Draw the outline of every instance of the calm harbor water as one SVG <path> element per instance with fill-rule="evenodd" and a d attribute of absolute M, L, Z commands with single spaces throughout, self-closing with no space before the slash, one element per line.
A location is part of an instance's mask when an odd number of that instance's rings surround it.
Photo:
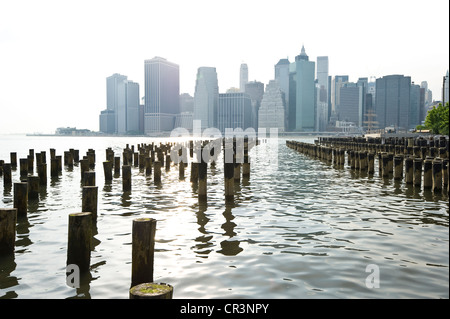
<path fill-rule="evenodd" d="M 57 180 L 49 179 L 47 187 L 41 189 L 39 199 L 29 203 L 28 218 L 17 223 L 16 250 L 13 258 L 0 258 L 0 298 L 127 298 L 131 280 L 131 234 L 133 218 L 149 217 L 157 219 L 154 276 L 156 282 L 165 282 L 174 286 L 174 298 L 449 298 L 449 207 L 447 194 L 437 195 L 379 177 L 377 171 L 373 177 L 362 176 L 307 157 L 285 146 L 285 139 L 278 139 L 278 165 L 267 165 L 268 154 L 275 154 L 271 144 L 262 144 L 251 150 L 251 180 L 236 184 L 235 205 L 227 208 L 224 201 L 223 164 L 208 169 L 208 204 L 205 208 L 198 205 L 196 190 L 189 181 L 190 167 L 186 171 L 186 179 L 180 181 L 175 166 L 168 172 L 162 171 L 162 185 L 158 187 L 136 167 L 132 167 L 132 192 L 123 194 L 121 176 L 105 184 L 102 163 L 105 159 L 105 149 L 110 147 L 119 155 L 125 146 L 164 140 L 138 137 L 76 137 L 0 136 L 0 158 L 9 163 L 10 152 L 17 152 L 17 159 L 26 157 L 30 149 L 47 152 L 47 162 L 50 148 L 55 148 L 57 156 L 72 148 L 79 149 L 81 158 L 90 147 L 96 151 L 96 184 L 99 188 L 97 230 L 94 248 L 91 255 L 91 280 L 79 289 L 66 286 L 66 265 L 68 214 L 81 211 L 80 167 L 76 165 L 71 171 L 66 166 Z M 13 188 L 4 186 L 0 176 L 0 207 L 13 207 Z M 365 270 L 367 266 L 379 269 L 379 288 L 368 288 L 365 280 L 374 273 Z M 20 181 L 18 168 L 13 174 L 13 182 Z"/>

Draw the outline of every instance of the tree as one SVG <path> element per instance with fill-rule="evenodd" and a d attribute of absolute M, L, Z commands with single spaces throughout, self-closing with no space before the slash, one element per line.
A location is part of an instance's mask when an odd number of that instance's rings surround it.
<path fill-rule="evenodd" d="M 425 127 L 432 130 L 434 134 L 449 135 L 449 103 L 447 102 L 444 107 L 440 102 L 437 107 L 435 106 L 430 110 L 428 112 L 425 121 Z"/>

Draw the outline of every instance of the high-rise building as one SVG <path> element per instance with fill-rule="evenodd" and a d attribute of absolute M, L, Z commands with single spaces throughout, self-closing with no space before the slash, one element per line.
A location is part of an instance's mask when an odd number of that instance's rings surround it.
<path fill-rule="evenodd" d="M 243 63 L 242 63 L 240 67 L 240 90 L 241 92 L 245 92 L 245 86 L 248 82 L 248 68 L 247 64 Z"/>
<path fill-rule="evenodd" d="M 272 128 L 277 128 L 279 132 L 284 132 L 285 126 L 285 100 L 284 98 L 285 94 L 280 88 L 277 80 L 271 80 L 267 85 L 261 103 L 258 114 L 258 128 L 266 128 L 266 131 L 268 131 Z"/>
<path fill-rule="evenodd" d="M 363 86 L 356 83 L 347 82 L 340 88 L 339 101 L 339 108 L 338 117 L 340 121 L 348 122 L 352 122 L 358 127 L 363 127 L 363 99 L 365 95 Z"/>
<path fill-rule="evenodd" d="M 225 93 L 219 94 L 218 122 L 217 128 L 223 133 L 225 133 L 225 129 L 233 129 L 240 128 L 244 130 L 252 126 L 252 113 L 251 100 L 248 94 L 238 92 L 240 93 Z"/>
<path fill-rule="evenodd" d="M 412 82 L 410 90 L 410 109 L 409 114 L 409 128 L 414 128 L 421 123 L 421 112 L 423 100 L 421 97 L 421 87 L 417 85 Z M 425 91 L 423 90 L 422 90 L 423 93 Z"/>
<path fill-rule="evenodd" d="M 393 126 L 399 128 L 407 129 L 409 126 L 410 100 L 411 77 L 400 75 L 388 75 L 381 78 L 377 78 L 376 83 L 376 107 L 375 105 L 377 118 L 379 126 L 382 129 L 389 126 Z"/>
<path fill-rule="evenodd" d="M 256 81 L 249 81 L 245 86 L 245 93 L 246 93 L 250 96 L 252 107 L 252 126 L 257 132 L 258 124 L 258 114 L 261 103 L 262 98 L 264 94 L 264 85 L 262 82 Z"/>
<path fill-rule="evenodd" d="M 153 59 L 145 60 L 145 123 L 144 121 L 145 134 L 150 134 L 164 132 L 168 132 L 173 130 L 176 115 L 179 114 L 179 66 L 161 57 L 154 57 Z"/>
<path fill-rule="evenodd" d="M 278 83 L 279 86 L 285 97 L 285 112 L 284 110 L 285 118 L 284 122 L 285 124 L 285 129 L 287 132 L 288 128 L 288 122 L 289 112 L 288 114 L 289 108 L 288 109 L 289 103 L 289 67 L 290 63 L 288 59 L 288 58 L 284 59 L 280 59 L 278 63 L 275 66 L 275 79 Z"/>
<path fill-rule="evenodd" d="M 176 115 L 175 124 L 175 128 L 184 128 L 190 131 L 192 131 L 193 127 L 193 121 L 194 103 L 194 99 L 191 95 L 187 93 L 184 93 L 180 95 L 180 113 Z"/>
<path fill-rule="evenodd" d="M 331 101 L 332 105 L 331 110 L 336 114 L 340 113 L 339 112 L 340 91 L 340 88 L 344 86 L 344 84 L 348 82 L 349 80 L 349 76 L 347 75 L 337 75 L 332 82 L 331 93 Z"/>
<path fill-rule="evenodd" d="M 212 67 L 199 67 L 197 73 L 197 75 L 194 98 L 194 114 L 193 116 L 194 120 L 201 120 L 201 128 L 203 129 L 217 126 L 217 115 L 218 103 L 219 89 L 216 68 Z"/>
<path fill-rule="evenodd" d="M 449 102 L 449 72 L 447 69 L 447 72 L 445 76 L 443 78 L 442 97 L 442 104 L 444 105 Z"/>
<path fill-rule="evenodd" d="M 100 131 L 107 133 L 125 134 L 130 132 L 139 133 L 139 84 L 129 80 L 128 81 L 126 76 L 115 73 L 106 79 L 107 89 L 107 109 L 101 112 L 100 119 Z"/>
<path fill-rule="evenodd" d="M 316 118 L 315 101 L 315 62 L 311 62 L 305 51 L 304 45 L 302 48 L 300 55 L 296 56 L 295 60 L 296 61 L 290 64 L 289 105 L 289 129 L 297 131 L 314 131 L 315 129 Z"/>
<path fill-rule="evenodd" d="M 318 130 L 322 132 L 325 128 L 328 122 L 331 110 L 330 106 L 328 104 L 328 93 L 330 89 L 328 85 L 329 69 L 329 63 L 328 56 L 317 56 L 317 83 L 318 87 L 317 106 L 318 111 L 317 116 L 319 125 Z"/>

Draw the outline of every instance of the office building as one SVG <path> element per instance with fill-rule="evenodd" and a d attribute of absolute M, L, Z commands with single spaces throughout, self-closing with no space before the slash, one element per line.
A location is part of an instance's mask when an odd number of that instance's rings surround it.
<path fill-rule="evenodd" d="M 295 131 L 314 131 L 316 122 L 315 95 L 315 62 L 310 62 L 303 45 L 302 48 L 300 55 L 296 56 L 295 60 L 296 61 L 290 64 L 289 93 L 289 129 Z"/>
<path fill-rule="evenodd" d="M 242 63 L 240 67 L 240 88 L 239 88 L 241 92 L 245 92 L 245 86 L 248 82 L 248 68 L 247 64 L 243 63 Z"/>
<path fill-rule="evenodd" d="M 323 131 L 327 125 L 331 112 L 331 108 L 328 104 L 328 94 L 330 89 L 328 85 L 329 83 L 329 63 L 328 56 L 317 56 L 317 83 L 318 87 L 317 104 L 317 118 L 320 128 L 318 126 L 318 131 Z"/>
<path fill-rule="evenodd" d="M 339 112 L 340 91 L 340 88 L 344 86 L 344 84 L 348 82 L 349 80 L 349 76 L 347 75 L 337 75 L 332 82 L 331 95 L 331 101 L 332 105 L 331 110 L 336 114 L 340 113 Z"/>
<path fill-rule="evenodd" d="M 347 82 L 340 88 L 339 99 L 339 110 L 338 115 L 339 121 L 355 123 L 353 124 L 357 127 L 363 127 L 363 99 L 365 94 L 363 85 L 356 83 Z"/>
<path fill-rule="evenodd" d="M 197 76 L 194 97 L 194 101 L 193 120 L 201 120 L 201 128 L 203 129 L 217 126 L 217 119 L 218 99 L 219 93 L 218 80 L 216 68 L 212 67 L 200 67 L 197 72 Z"/>
<path fill-rule="evenodd" d="M 442 104 L 444 105 L 449 102 L 449 74 L 448 70 L 446 74 L 443 78 L 442 95 Z"/>
<path fill-rule="evenodd" d="M 278 63 L 274 66 L 275 72 L 275 79 L 278 83 L 279 86 L 285 97 L 285 131 L 289 130 L 288 126 L 289 108 L 288 109 L 289 103 L 289 67 L 290 63 L 288 59 L 288 58 L 284 59 L 280 59 Z"/>
<path fill-rule="evenodd" d="M 418 85 L 414 84 L 414 82 L 412 82 L 410 90 L 410 97 L 409 126 L 408 128 L 412 129 L 416 127 L 417 125 L 421 124 L 421 109 L 423 109 L 423 105 L 422 105 L 424 100 L 423 97 L 424 90 Z"/>
<path fill-rule="evenodd" d="M 393 126 L 396 128 L 407 129 L 409 126 L 410 100 L 411 78 L 412 77 L 400 75 L 388 75 L 381 78 L 377 78 L 376 83 L 376 96 L 375 101 L 376 117 L 380 128 L 382 129 L 389 126 Z"/>
<path fill-rule="evenodd" d="M 152 134 L 164 132 L 170 132 L 174 127 L 176 114 L 179 114 L 179 66 L 161 57 L 154 57 L 153 59 L 145 60 L 145 117 L 144 124 L 145 134 Z"/>
<path fill-rule="evenodd" d="M 249 96 L 251 100 L 252 108 L 252 125 L 251 125 L 256 131 L 258 127 L 258 113 L 261 103 L 262 98 L 264 94 L 264 85 L 262 82 L 256 81 L 249 81 L 245 86 L 245 91 Z"/>

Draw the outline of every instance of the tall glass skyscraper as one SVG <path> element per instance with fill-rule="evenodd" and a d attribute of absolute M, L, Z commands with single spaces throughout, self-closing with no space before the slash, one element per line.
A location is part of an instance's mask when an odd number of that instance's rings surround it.
<path fill-rule="evenodd" d="M 248 68 L 247 64 L 243 63 L 240 67 L 240 90 L 241 92 L 245 92 L 245 86 L 248 82 Z"/>
<path fill-rule="evenodd" d="M 194 120 L 201 120 L 201 129 L 216 127 L 217 125 L 217 115 L 219 91 L 217 73 L 215 67 L 199 67 L 197 73 L 197 75 L 194 98 Z"/>
<path fill-rule="evenodd" d="M 176 115 L 179 113 L 179 66 L 160 57 L 156 57 L 149 60 L 145 60 L 145 117 L 144 128 L 146 134 L 165 132 L 173 130 Z"/>
<path fill-rule="evenodd" d="M 309 61 L 309 58 L 305 51 L 304 45 L 302 48 L 300 55 L 296 56 L 295 60 L 296 61 L 290 64 L 289 108 L 290 129 L 297 131 L 314 131 L 315 129 L 316 116 L 315 103 L 315 94 L 316 90 L 315 85 L 315 62 Z"/>

